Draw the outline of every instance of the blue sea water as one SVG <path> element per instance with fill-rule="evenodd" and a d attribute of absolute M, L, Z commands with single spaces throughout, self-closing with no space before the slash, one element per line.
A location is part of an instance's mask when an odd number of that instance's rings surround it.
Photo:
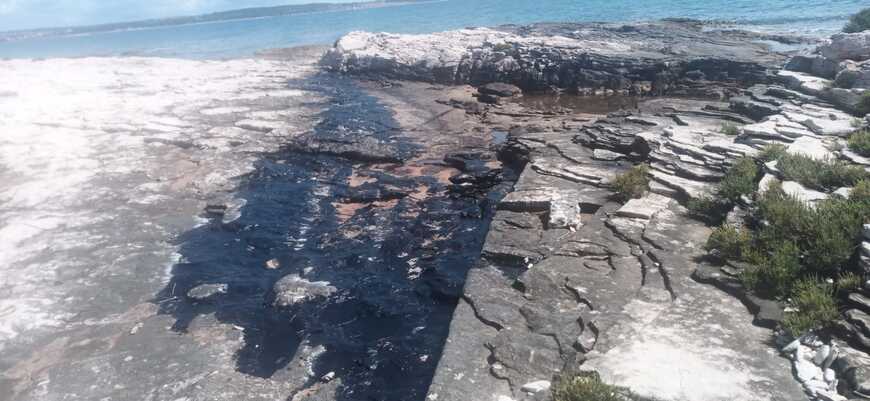
<path fill-rule="evenodd" d="M 134 55 L 207 59 L 220 59 L 251 55 L 259 50 L 313 44 L 328 44 L 349 31 L 358 30 L 404 33 L 424 33 L 473 26 L 490 26 L 512 23 L 528 23 L 544 21 L 628 21 L 680 17 L 732 21 L 749 29 L 813 35 L 831 34 L 841 28 L 850 14 L 870 5 L 867 0 L 546 0 L 446 0 L 425 3 L 370 9 L 253 19 L 72 36 L 37 38 L 0 43 L 0 58 L 30 58 Z"/>

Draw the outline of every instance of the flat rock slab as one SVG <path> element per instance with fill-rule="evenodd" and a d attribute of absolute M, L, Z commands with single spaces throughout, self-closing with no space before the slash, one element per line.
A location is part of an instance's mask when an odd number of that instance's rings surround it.
<path fill-rule="evenodd" d="M 621 217 L 645 219 L 650 219 L 661 210 L 667 207 L 672 200 L 671 198 L 657 194 L 651 194 L 639 199 L 633 199 L 628 202 L 616 212 L 616 215 Z"/>
<path fill-rule="evenodd" d="M 671 304 L 651 303 L 635 299 L 623 310 L 631 318 L 602 335 L 610 341 L 599 345 L 598 351 L 588 354 L 584 368 L 596 369 L 605 381 L 628 387 L 641 396 L 672 401 L 732 401 L 807 400 L 800 385 L 792 378 L 788 360 L 779 356 L 774 347 L 770 346 L 771 336 L 770 330 L 752 325 L 752 317 L 738 300 L 719 290 L 688 280 L 684 289 L 690 291 Z"/>

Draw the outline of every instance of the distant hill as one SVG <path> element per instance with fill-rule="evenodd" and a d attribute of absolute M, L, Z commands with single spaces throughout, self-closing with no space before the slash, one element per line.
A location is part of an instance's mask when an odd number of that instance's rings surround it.
<path fill-rule="evenodd" d="M 306 4 L 248 8 L 191 16 L 176 17 L 84 26 L 49 28 L 0 32 L 0 42 L 28 39 L 28 38 L 85 34 L 93 33 L 152 28 L 192 24 L 291 15 L 324 12 L 367 9 L 390 6 L 435 1 L 433 0 L 378 0 L 353 3 L 314 3 Z"/>

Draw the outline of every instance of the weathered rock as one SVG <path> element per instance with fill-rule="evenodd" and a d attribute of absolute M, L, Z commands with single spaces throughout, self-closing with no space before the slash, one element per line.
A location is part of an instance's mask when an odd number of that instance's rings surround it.
<path fill-rule="evenodd" d="M 754 83 L 767 81 L 765 70 L 784 61 L 743 34 L 705 30 L 696 24 L 674 21 L 628 25 L 614 24 L 539 24 L 528 26 L 508 26 L 496 29 L 467 29 L 427 35 L 401 35 L 354 32 L 342 37 L 324 58 L 323 63 L 330 68 L 349 73 L 454 84 L 459 83 L 484 84 L 494 82 L 512 83 L 522 88 L 536 90 L 557 87 L 579 91 L 603 88 L 630 93 L 650 92 L 709 93 L 696 80 L 703 78 L 733 87 L 729 80 Z"/>
<path fill-rule="evenodd" d="M 625 159 L 628 157 L 623 154 L 615 152 L 605 149 L 595 149 L 593 153 L 593 157 L 595 160 L 610 161 L 615 161 Z"/>
<path fill-rule="evenodd" d="M 815 96 L 820 96 L 824 90 L 832 86 L 833 81 L 823 78 L 812 76 L 804 73 L 782 70 L 777 74 L 783 81 L 785 85 L 792 89 L 796 90 L 808 95 Z"/>
<path fill-rule="evenodd" d="M 786 181 L 782 183 L 782 188 L 784 192 L 805 203 L 813 203 L 822 200 L 827 199 L 828 195 L 825 193 L 809 189 L 796 182 L 790 181 Z"/>
<path fill-rule="evenodd" d="M 337 291 L 337 288 L 324 281 L 312 282 L 307 280 L 295 274 L 291 274 L 280 279 L 274 286 L 275 300 L 274 302 L 276 306 L 285 307 L 294 305 L 311 300 L 327 298 L 332 294 Z"/>
<path fill-rule="evenodd" d="M 848 60 L 841 63 L 840 62 L 839 71 L 836 76 L 835 83 L 838 87 L 847 89 L 856 88 L 865 89 L 870 88 L 870 62 L 865 61 L 859 63 Z"/>
<path fill-rule="evenodd" d="M 824 57 L 838 62 L 844 60 L 850 60 L 861 61 L 870 58 L 870 32 L 865 31 L 858 33 L 841 33 L 833 35 L 828 43 L 818 47 L 817 51 Z"/>
<path fill-rule="evenodd" d="M 228 284 L 202 284 L 191 289 L 186 294 L 189 299 L 197 301 L 206 301 L 211 300 L 219 295 L 226 294 L 228 290 Z"/>
<path fill-rule="evenodd" d="M 747 96 L 731 97 L 730 103 L 731 107 L 734 111 L 745 115 L 755 120 L 761 120 L 769 116 L 780 113 L 780 109 L 775 105 L 754 100 Z"/>
<path fill-rule="evenodd" d="M 784 68 L 787 70 L 801 72 L 829 79 L 833 79 L 837 72 L 838 65 L 836 61 L 817 55 L 796 55 L 789 59 Z"/>
<path fill-rule="evenodd" d="M 870 299 L 864 295 L 858 292 L 854 292 L 849 294 L 847 299 L 850 304 L 855 307 L 866 313 L 870 313 Z"/>
<path fill-rule="evenodd" d="M 646 219 L 650 219 L 657 213 L 668 206 L 672 199 L 668 197 L 656 194 L 649 194 L 643 198 L 637 199 L 633 199 L 628 202 L 616 212 L 617 216 L 632 218 Z"/>

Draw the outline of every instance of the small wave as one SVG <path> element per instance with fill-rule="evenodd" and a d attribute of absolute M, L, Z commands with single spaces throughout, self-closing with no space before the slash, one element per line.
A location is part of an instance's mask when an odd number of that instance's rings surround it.
<path fill-rule="evenodd" d="M 729 21 L 728 22 L 744 25 L 779 25 L 799 23 L 805 24 L 806 23 L 810 24 L 840 21 L 845 21 L 851 16 L 847 14 L 841 14 L 837 15 L 817 16 L 802 16 L 780 17 L 752 18 L 740 18 Z"/>

